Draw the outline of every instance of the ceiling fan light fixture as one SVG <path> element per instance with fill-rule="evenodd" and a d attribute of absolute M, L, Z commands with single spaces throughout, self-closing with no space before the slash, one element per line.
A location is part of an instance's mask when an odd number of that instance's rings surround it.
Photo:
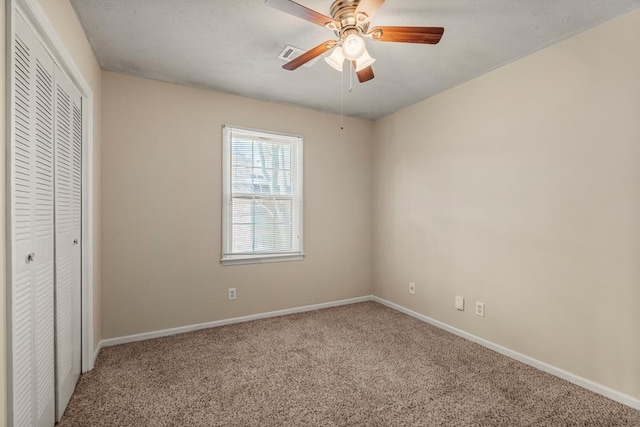
<path fill-rule="evenodd" d="M 366 48 L 364 39 L 358 34 L 352 33 L 345 38 L 343 42 L 342 49 L 344 57 L 349 60 L 355 60 L 361 56 L 365 52 Z"/>
<path fill-rule="evenodd" d="M 345 59 L 341 46 L 337 46 L 331 54 L 331 55 L 325 58 L 325 62 L 338 71 L 341 72 L 343 71 L 343 63 Z"/>
<path fill-rule="evenodd" d="M 375 61 L 375 59 L 371 57 L 367 50 L 365 49 L 362 55 L 357 59 L 356 60 L 356 64 L 355 71 L 358 72 L 372 65 Z"/>

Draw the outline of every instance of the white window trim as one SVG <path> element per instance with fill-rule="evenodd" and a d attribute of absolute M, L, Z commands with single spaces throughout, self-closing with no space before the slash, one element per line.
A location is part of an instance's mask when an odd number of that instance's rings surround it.
<path fill-rule="evenodd" d="M 299 261 L 304 259 L 304 231 L 303 216 L 304 196 L 303 173 L 304 169 L 303 140 L 302 136 L 230 125 L 222 125 L 222 190 L 221 259 L 222 266 L 263 263 Z M 252 132 L 267 133 L 282 136 L 288 139 L 296 139 L 297 148 L 295 152 L 296 159 L 292 163 L 292 168 L 301 168 L 295 172 L 297 189 L 299 188 L 299 205 L 297 221 L 299 233 L 300 244 L 299 251 L 289 252 L 267 253 L 233 254 L 227 253 L 231 243 L 229 231 L 231 228 L 231 218 L 228 207 L 232 195 L 231 186 L 231 145 L 225 136 L 226 128 Z"/>
<path fill-rule="evenodd" d="M 259 255 L 250 255 L 248 256 L 234 255 L 221 260 L 223 266 L 232 265 L 239 265 L 263 263 L 284 262 L 299 261 L 304 259 L 304 253 L 298 253 L 294 254 L 287 254 L 267 255 L 263 254 Z"/>

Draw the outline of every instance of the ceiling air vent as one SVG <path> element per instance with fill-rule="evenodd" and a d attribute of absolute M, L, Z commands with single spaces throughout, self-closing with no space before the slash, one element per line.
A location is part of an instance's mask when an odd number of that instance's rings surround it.
<path fill-rule="evenodd" d="M 305 52 L 305 51 L 299 48 L 287 45 L 279 55 L 278 58 L 284 61 L 288 62 L 299 56 Z M 317 57 L 303 65 L 303 66 L 311 68 L 321 57 Z"/>

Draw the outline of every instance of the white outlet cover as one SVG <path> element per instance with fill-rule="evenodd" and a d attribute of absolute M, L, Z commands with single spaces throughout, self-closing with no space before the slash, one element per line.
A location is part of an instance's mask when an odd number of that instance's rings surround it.
<path fill-rule="evenodd" d="M 485 308 L 484 303 L 480 302 L 476 302 L 476 315 L 481 317 L 485 317 Z"/>
<path fill-rule="evenodd" d="M 411 282 L 409 284 L 409 291 L 411 294 L 415 294 L 415 283 Z"/>
<path fill-rule="evenodd" d="M 456 296 L 455 299 L 455 307 L 457 310 L 464 311 L 464 297 L 460 296 Z"/>

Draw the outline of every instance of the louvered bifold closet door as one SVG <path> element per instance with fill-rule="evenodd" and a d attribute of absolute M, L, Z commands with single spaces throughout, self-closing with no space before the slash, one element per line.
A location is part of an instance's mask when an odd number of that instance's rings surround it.
<path fill-rule="evenodd" d="M 54 357 L 54 237 L 53 152 L 54 148 L 53 89 L 54 62 L 21 15 L 15 13 L 15 24 L 13 82 L 13 135 L 11 147 L 11 241 L 12 245 L 11 302 L 12 416 L 14 426 L 53 426 L 55 419 Z"/>
<path fill-rule="evenodd" d="M 80 374 L 81 364 L 81 321 L 80 314 L 81 294 L 81 197 L 82 121 L 81 97 L 64 73 L 57 68 L 55 76 L 55 218 L 56 240 L 56 326 L 57 384 L 57 415 L 60 419 L 72 395 Z"/>

